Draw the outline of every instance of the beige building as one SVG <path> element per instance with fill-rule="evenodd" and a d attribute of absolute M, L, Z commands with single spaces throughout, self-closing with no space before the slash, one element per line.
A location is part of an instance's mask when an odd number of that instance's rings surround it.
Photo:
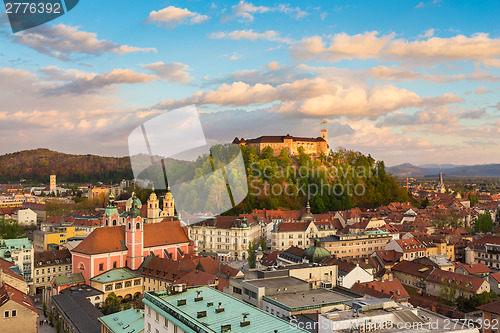
<path fill-rule="evenodd" d="M 30 294 L 42 294 L 47 288 L 51 286 L 51 282 L 54 277 L 66 274 L 72 272 L 71 252 L 67 249 L 62 249 L 62 250 L 35 252 L 34 257 L 34 278 L 33 285 L 30 286 Z"/>
<path fill-rule="evenodd" d="M 328 129 L 321 129 L 321 136 L 316 138 L 294 137 L 288 134 L 284 136 L 263 136 L 253 139 L 235 138 L 232 144 L 237 144 L 241 146 L 246 146 L 254 148 L 259 154 L 267 147 L 272 147 L 275 156 L 279 155 L 282 149 L 284 149 L 291 155 L 298 155 L 299 148 L 303 148 L 306 154 L 313 155 L 328 154 L 329 145 L 328 144 Z"/>
<path fill-rule="evenodd" d="M 38 314 L 36 309 L 30 298 L 23 292 L 15 288 L 4 282 L 0 282 L 0 327 L 2 332 L 24 332 L 22 333 L 38 332 Z"/>
<path fill-rule="evenodd" d="M 259 223 L 252 218 L 228 216 L 218 216 L 209 218 L 195 224 L 189 225 L 189 236 L 197 243 L 199 252 L 203 251 L 217 253 L 220 260 L 239 259 L 247 259 L 249 242 L 253 244 L 261 238 L 261 228 Z"/>
<path fill-rule="evenodd" d="M 371 231 L 366 231 L 361 233 L 332 235 L 332 236 L 319 238 L 326 249 L 333 255 L 338 258 L 364 258 L 368 257 L 378 250 L 383 250 L 387 243 L 392 240 L 392 236 L 389 232 L 380 230 L 375 230 Z"/>
<path fill-rule="evenodd" d="M 425 290 L 428 295 L 438 296 L 447 291 L 455 293 L 455 298 L 462 296 L 468 298 L 476 294 L 479 294 L 490 291 L 490 285 L 487 281 L 475 276 L 468 275 L 464 275 L 435 268 L 429 275 L 426 280 Z"/>
<path fill-rule="evenodd" d="M 90 286 L 104 293 L 104 300 L 113 291 L 120 300 L 129 300 L 140 297 L 142 295 L 143 289 L 142 277 L 133 271 L 127 268 L 119 268 L 115 269 L 112 269 L 90 279 Z"/>

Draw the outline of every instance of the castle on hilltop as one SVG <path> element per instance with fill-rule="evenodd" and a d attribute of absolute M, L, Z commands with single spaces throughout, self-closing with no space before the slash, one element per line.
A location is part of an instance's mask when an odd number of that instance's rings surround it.
<path fill-rule="evenodd" d="M 304 152 L 309 155 L 314 155 L 327 154 L 329 149 L 328 140 L 328 129 L 321 129 L 321 136 L 316 138 L 294 137 L 288 134 L 284 136 L 263 136 L 253 139 L 235 138 L 232 143 L 241 146 L 246 146 L 254 148 L 259 154 L 267 147 L 272 147 L 275 156 L 279 155 L 282 149 L 286 149 L 290 155 L 298 155 L 298 151 L 300 147 L 304 148 Z"/>

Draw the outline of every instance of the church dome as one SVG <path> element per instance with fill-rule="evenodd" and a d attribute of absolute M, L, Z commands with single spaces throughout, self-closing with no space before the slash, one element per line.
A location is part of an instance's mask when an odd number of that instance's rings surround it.
<path fill-rule="evenodd" d="M 135 192 L 133 192 L 131 197 L 127 200 L 126 205 L 126 206 L 130 207 L 132 206 L 133 198 L 135 198 L 135 204 L 139 210 L 140 208 L 141 210 L 142 204 L 140 200 L 140 199 L 135 196 Z"/>
<path fill-rule="evenodd" d="M 302 256 L 303 259 L 307 259 L 310 263 L 320 263 L 327 258 L 331 258 L 331 253 L 323 247 L 322 248 L 321 243 L 319 240 L 315 240 L 315 242 L 314 246 L 310 247 L 304 251 L 303 255 Z"/>

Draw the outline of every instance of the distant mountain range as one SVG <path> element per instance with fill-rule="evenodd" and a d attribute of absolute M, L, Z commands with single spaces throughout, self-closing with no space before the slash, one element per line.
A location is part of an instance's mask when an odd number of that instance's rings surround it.
<path fill-rule="evenodd" d="M 389 173 L 395 176 L 402 177 L 433 176 L 438 175 L 441 169 L 444 174 L 451 176 L 474 177 L 500 177 L 500 164 L 467 165 L 459 165 L 445 164 L 441 165 L 435 164 L 429 164 L 417 166 L 409 163 L 399 165 L 386 168 Z"/>

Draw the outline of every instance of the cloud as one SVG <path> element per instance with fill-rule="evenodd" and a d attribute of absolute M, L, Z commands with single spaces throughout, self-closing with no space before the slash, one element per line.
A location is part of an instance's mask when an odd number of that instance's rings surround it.
<path fill-rule="evenodd" d="M 453 75 L 439 75 L 423 72 L 424 73 L 408 70 L 403 70 L 396 68 L 392 68 L 381 65 L 375 67 L 370 70 L 370 75 L 374 78 L 380 80 L 393 81 L 416 80 L 422 80 L 439 83 L 452 82 L 463 80 L 467 78 L 473 79 L 472 78 L 463 74 Z"/>
<path fill-rule="evenodd" d="M 318 137 L 320 134 L 321 123 L 316 119 L 308 119 L 289 117 L 287 115 L 269 112 L 264 109 L 251 110 L 236 109 L 214 112 L 201 112 L 200 116 L 203 126 L 205 135 L 208 140 L 212 140 L 230 142 L 236 137 L 243 138 L 254 138 L 263 135 L 284 135 L 288 133 L 292 135 Z M 329 130 L 329 140 L 332 144 L 337 136 L 354 133 L 348 124 L 330 120 L 326 126 Z"/>
<path fill-rule="evenodd" d="M 161 78 L 171 82 L 177 83 L 181 83 L 186 84 L 192 81 L 192 79 L 187 71 L 189 68 L 189 66 L 178 62 L 170 63 L 157 62 L 149 64 L 142 65 L 142 67 L 149 70 L 153 72 Z"/>
<path fill-rule="evenodd" d="M 232 106 L 267 105 L 274 103 L 270 108 L 270 112 L 283 113 L 298 117 L 346 117 L 352 119 L 361 119 L 366 118 L 375 119 L 381 115 L 393 112 L 400 109 L 415 107 L 419 108 L 439 106 L 460 101 L 459 97 L 453 94 L 447 94 L 434 97 L 421 97 L 414 92 L 391 85 L 383 85 L 370 87 L 358 86 L 345 86 L 339 83 L 322 78 L 312 78 L 274 85 L 258 83 L 251 85 L 241 81 L 230 84 L 225 83 L 213 90 L 196 92 L 191 96 L 181 100 L 175 100 L 171 99 L 157 104 L 151 109 L 174 109 L 188 104 L 207 105 Z"/>
<path fill-rule="evenodd" d="M 307 60 L 314 59 L 322 61 L 330 61 L 334 62 L 346 59 L 356 59 L 354 58 L 365 59 L 374 58 L 378 56 L 389 41 L 395 37 L 394 33 L 383 37 L 378 37 L 378 32 L 372 31 L 350 36 L 345 33 L 336 34 L 332 36 L 330 45 L 326 48 L 322 37 L 316 36 L 306 38 L 296 45 L 293 45 L 290 49 L 292 56 L 299 60 Z"/>
<path fill-rule="evenodd" d="M 458 114 L 458 116 L 462 119 L 479 119 L 485 116 L 487 114 L 486 113 L 485 109 L 475 109 L 471 110 L 461 110 Z"/>
<path fill-rule="evenodd" d="M 303 17 L 307 16 L 308 14 L 307 12 L 302 10 L 298 7 L 293 8 L 288 4 L 281 4 L 277 6 L 277 10 L 281 12 L 289 15 L 297 19 L 301 19 Z"/>
<path fill-rule="evenodd" d="M 484 33 L 479 33 L 470 37 L 459 35 L 448 38 L 433 37 L 422 41 L 417 41 L 409 42 L 405 40 L 399 39 L 391 41 L 384 51 L 384 55 L 401 60 L 416 60 L 434 62 L 442 62 L 459 60 L 478 61 L 483 61 L 500 56 L 500 39 L 490 38 L 488 34 Z"/>
<path fill-rule="evenodd" d="M 290 54 L 298 60 L 315 60 L 335 62 L 348 59 L 371 59 L 409 61 L 419 63 L 437 63 L 453 61 L 470 61 L 483 62 L 489 66 L 495 66 L 499 64 L 500 50 L 500 38 L 491 38 L 485 33 L 478 33 L 470 37 L 459 35 L 447 38 L 429 37 L 423 40 L 409 41 L 402 39 L 395 39 L 395 33 L 379 37 L 376 31 L 354 35 L 349 35 L 345 33 L 340 33 L 329 37 L 330 45 L 326 46 L 322 37 L 318 36 L 309 37 L 290 47 Z"/>
<path fill-rule="evenodd" d="M 72 60 L 75 54 L 94 55 L 101 55 L 105 53 L 114 53 L 119 55 L 136 52 L 156 52 L 156 48 L 143 48 L 126 45 L 122 45 L 109 41 L 96 39 L 96 33 L 81 31 L 78 27 L 60 24 L 56 25 L 42 25 L 26 31 L 8 36 L 15 42 L 24 45 L 39 52 L 59 59 L 63 61 L 68 61 Z"/>
<path fill-rule="evenodd" d="M 48 95 L 56 95 L 81 94 L 93 94 L 106 87 L 113 86 L 119 84 L 128 84 L 145 83 L 158 78 L 158 76 L 135 72 L 129 69 L 122 69 L 118 68 L 106 73 L 77 75 L 77 77 L 70 82 L 41 89 L 41 91 Z"/>
<path fill-rule="evenodd" d="M 206 77 L 205 80 L 204 86 L 219 85 L 224 83 L 229 84 L 240 81 L 252 85 L 260 83 L 263 84 L 269 84 L 274 86 L 303 79 L 311 79 L 315 76 L 313 71 L 301 65 L 293 66 L 280 66 L 276 60 L 258 70 L 242 70 L 214 77 Z"/>
<path fill-rule="evenodd" d="M 172 6 L 169 6 L 158 11 L 152 10 L 145 22 L 150 23 L 155 23 L 170 29 L 175 27 L 180 24 L 197 24 L 202 23 L 210 19 L 207 15 L 202 15 L 195 12 L 192 12 L 185 8 L 180 8 Z"/>
<path fill-rule="evenodd" d="M 228 60 L 233 61 L 240 60 L 242 57 L 235 52 L 233 52 L 233 53 L 228 59 Z"/>
<path fill-rule="evenodd" d="M 483 86 L 476 88 L 475 92 L 477 95 L 490 93 L 492 91 L 490 90 L 486 90 L 488 89 L 484 86 Z"/>
<path fill-rule="evenodd" d="M 254 14 L 259 13 L 265 13 L 271 11 L 271 8 L 264 6 L 256 6 L 251 3 L 248 3 L 242 0 L 237 4 L 232 6 L 230 14 L 222 17 L 222 21 L 224 22 L 232 19 L 236 19 L 241 22 L 253 22 L 254 18 Z"/>
<path fill-rule="evenodd" d="M 437 124 L 446 125 L 450 125 L 455 124 L 458 120 L 458 116 L 450 111 L 448 107 L 442 105 L 442 107 L 421 111 L 414 112 L 413 114 L 410 114 L 398 111 L 393 113 L 392 115 L 385 116 L 383 120 L 377 123 L 377 126 L 403 126 L 426 125 L 433 125 Z"/>
<path fill-rule="evenodd" d="M 290 39 L 281 37 L 279 33 L 275 31 L 271 30 L 260 33 L 252 31 L 254 29 L 249 29 L 245 30 L 238 30 L 230 32 L 215 32 L 210 34 L 208 38 L 217 39 L 224 39 L 239 40 L 246 39 L 252 41 L 261 40 L 274 41 L 287 44 L 291 44 L 293 41 Z"/>

